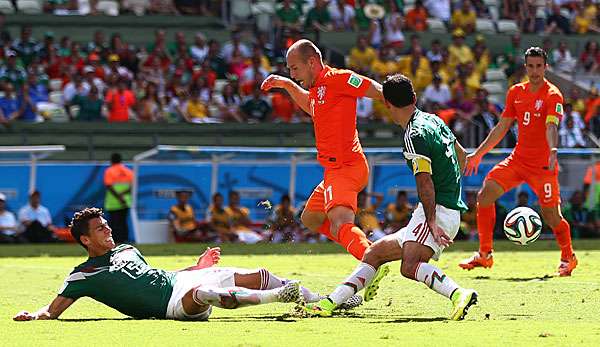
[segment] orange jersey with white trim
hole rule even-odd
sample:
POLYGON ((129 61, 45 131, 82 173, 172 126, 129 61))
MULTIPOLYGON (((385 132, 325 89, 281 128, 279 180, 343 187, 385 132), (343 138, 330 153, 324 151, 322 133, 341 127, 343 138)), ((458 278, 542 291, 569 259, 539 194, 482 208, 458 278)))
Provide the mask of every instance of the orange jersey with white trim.
POLYGON ((502 116, 504 118, 513 118, 518 124, 518 140, 512 154, 517 159, 531 166, 540 167, 547 167, 550 150, 546 136, 546 126, 547 122, 553 122, 558 125, 563 115, 563 97, 559 89, 554 85, 546 80, 537 92, 533 92, 529 91, 530 86, 529 82, 520 83, 513 86, 509 89, 506 99, 506 106, 502 116))
POLYGON ((356 128, 356 108, 357 98, 364 96, 371 84, 369 80, 349 70, 334 69, 326 65, 319 75, 313 87, 309 89, 309 99, 314 126, 318 159, 321 165, 326 168, 334 168, 339 167, 345 163, 349 163, 365 159, 356 128))

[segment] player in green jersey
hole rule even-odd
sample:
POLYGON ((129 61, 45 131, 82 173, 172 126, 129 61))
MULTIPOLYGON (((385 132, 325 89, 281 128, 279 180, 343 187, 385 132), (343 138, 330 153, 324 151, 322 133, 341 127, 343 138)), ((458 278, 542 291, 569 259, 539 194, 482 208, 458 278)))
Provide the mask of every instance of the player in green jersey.
POLYGON ((444 248, 450 245, 458 231, 460 222, 460 212, 467 208, 461 198, 461 169, 464 165, 466 153, 451 131, 439 117, 423 112, 416 108, 416 96, 410 79, 400 74, 387 77, 383 85, 383 92, 386 105, 390 110, 394 122, 405 129, 405 157, 414 174, 420 202, 406 227, 377 241, 368 248, 360 264, 351 275, 326 298, 314 304, 307 304, 303 307, 308 314, 329 317, 339 304, 365 287, 365 296, 373 296, 378 287, 374 275, 381 264, 402 259, 401 272, 403 276, 424 283, 433 290, 451 299, 454 307, 449 319, 459 320, 463 319, 469 307, 477 302, 477 294, 474 290, 461 288, 440 269, 428 263, 430 259, 438 260, 444 248))
MULTIPOLYGON (((320 297, 307 289, 299 286, 299 282, 280 278, 263 269, 251 270, 237 268, 213 267, 220 259, 220 248, 210 248, 201 256, 196 265, 176 272, 170 272, 150 267, 136 247, 125 244, 116 246, 112 236, 112 231, 104 218, 102 210, 95 208, 87 208, 75 214, 71 226, 71 234, 87 251, 89 256, 88 260, 76 267, 66 279, 56 298, 48 305, 33 313, 22 311, 12 319, 22 321, 41 319, 56 319, 80 297, 90 297, 111 307, 126 315, 137 318, 161 318, 183 320, 206 320, 211 312, 211 306, 230 309, 246 306, 277 302, 296 302, 302 298, 307 301, 317 301, 320 297)), ((360 304, 354 297, 353 303, 360 304)))

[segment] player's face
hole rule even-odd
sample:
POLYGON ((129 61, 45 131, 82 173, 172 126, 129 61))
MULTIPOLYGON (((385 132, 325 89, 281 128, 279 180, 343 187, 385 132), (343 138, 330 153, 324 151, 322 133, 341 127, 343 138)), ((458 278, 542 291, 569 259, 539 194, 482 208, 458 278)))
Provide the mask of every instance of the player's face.
POLYGON ((545 71, 547 66, 544 61, 543 57, 533 57, 531 56, 526 58, 525 67, 527 75, 530 81, 535 84, 541 83, 544 78, 545 71))
POLYGON ((287 57, 287 64, 291 77, 301 85, 302 87, 307 89, 312 87, 314 80, 312 73, 312 67, 314 63, 314 58, 309 58, 308 61, 303 61, 300 55, 295 52, 290 52, 287 57))
POLYGON ((88 247, 88 250, 93 250, 100 254, 111 249, 115 247, 115 243, 112 236, 112 230, 104 218, 100 217, 101 218, 94 218, 89 221, 88 228, 88 235, 82 235, 81 239, 84 244, 88 247))

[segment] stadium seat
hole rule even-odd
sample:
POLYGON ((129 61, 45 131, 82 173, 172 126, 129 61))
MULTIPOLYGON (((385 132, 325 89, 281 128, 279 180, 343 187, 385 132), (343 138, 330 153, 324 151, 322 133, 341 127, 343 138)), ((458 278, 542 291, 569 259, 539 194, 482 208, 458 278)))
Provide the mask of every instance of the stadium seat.
POLYGON ((0 13, 7 14, 12 14, 16 11, 15 10, 10 0, 0 0, 0 13))
POLYGON ((500 3, 500 1, 498 0, 485 0, 483 1, 486 7, 494 6, 498 7, 500 3))
POLYGON ((112 1, 102 0, 98 2, 96 6, 97 10, 105 14, 105 15, 114 16, 118 16, 119 14, 119 5, 116 1, 112 1))
POLYGON ((443 21, 440 20, 435 18, 428 18, 427 20, 427 24, 429 28, 429 30, 433 33, 447 33, 447 29, 443 21))
POLYGON ((248 18, 252 13, 252 7, 249 0, 232 0, 231 3, 231 13, 233 18, 240 20, 244 20, 248 18))
POLYGON ((518 33, 519 29, 515 21, 513 20, 499 20, 497 24, 498 26, 498 31, 501 33, 507 34, 511 34, 518 33))
POLYGON ((489 19, 480 18, 476 18, 476 31, 483 34, 495 34, 496 30, 493 21, 489 19))
POLYGON ((496 82, 486 82, 482 84, 481 83, 481 88, 487 90, 489 94, 501 94, 505 92, 502 83, 496 82))
POLYGON ((486 80, 489 82, 506 80, 506 75, 502 69, 495 69, 491 68, 486 71, 486 80))
POLYGON ((493 21, 496 22, 499 20, 499 7, 497 6, 488 6, 488 10, 493 21))
POLYGON ((49 85, 50 91, 61 91, 62 87, 62 83, 63 83, 62 79, 52 79, 49 81, 49 85))
POLYGON ((42 7, 39 1, 35 0, 18 0, 17 3, 17 7, 20 12, 27 14, 38 14, 42 13, 42 7))

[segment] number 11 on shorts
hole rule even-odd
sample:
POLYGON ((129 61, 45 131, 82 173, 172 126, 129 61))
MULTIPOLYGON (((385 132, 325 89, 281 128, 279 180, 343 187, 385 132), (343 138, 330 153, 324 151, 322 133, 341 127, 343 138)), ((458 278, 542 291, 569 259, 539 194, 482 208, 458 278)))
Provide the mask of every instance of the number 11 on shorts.
POLYGON ((327 204, 333 200, 332 186, 330 185, 325 189, 324 196, 325 204, 327 204))

